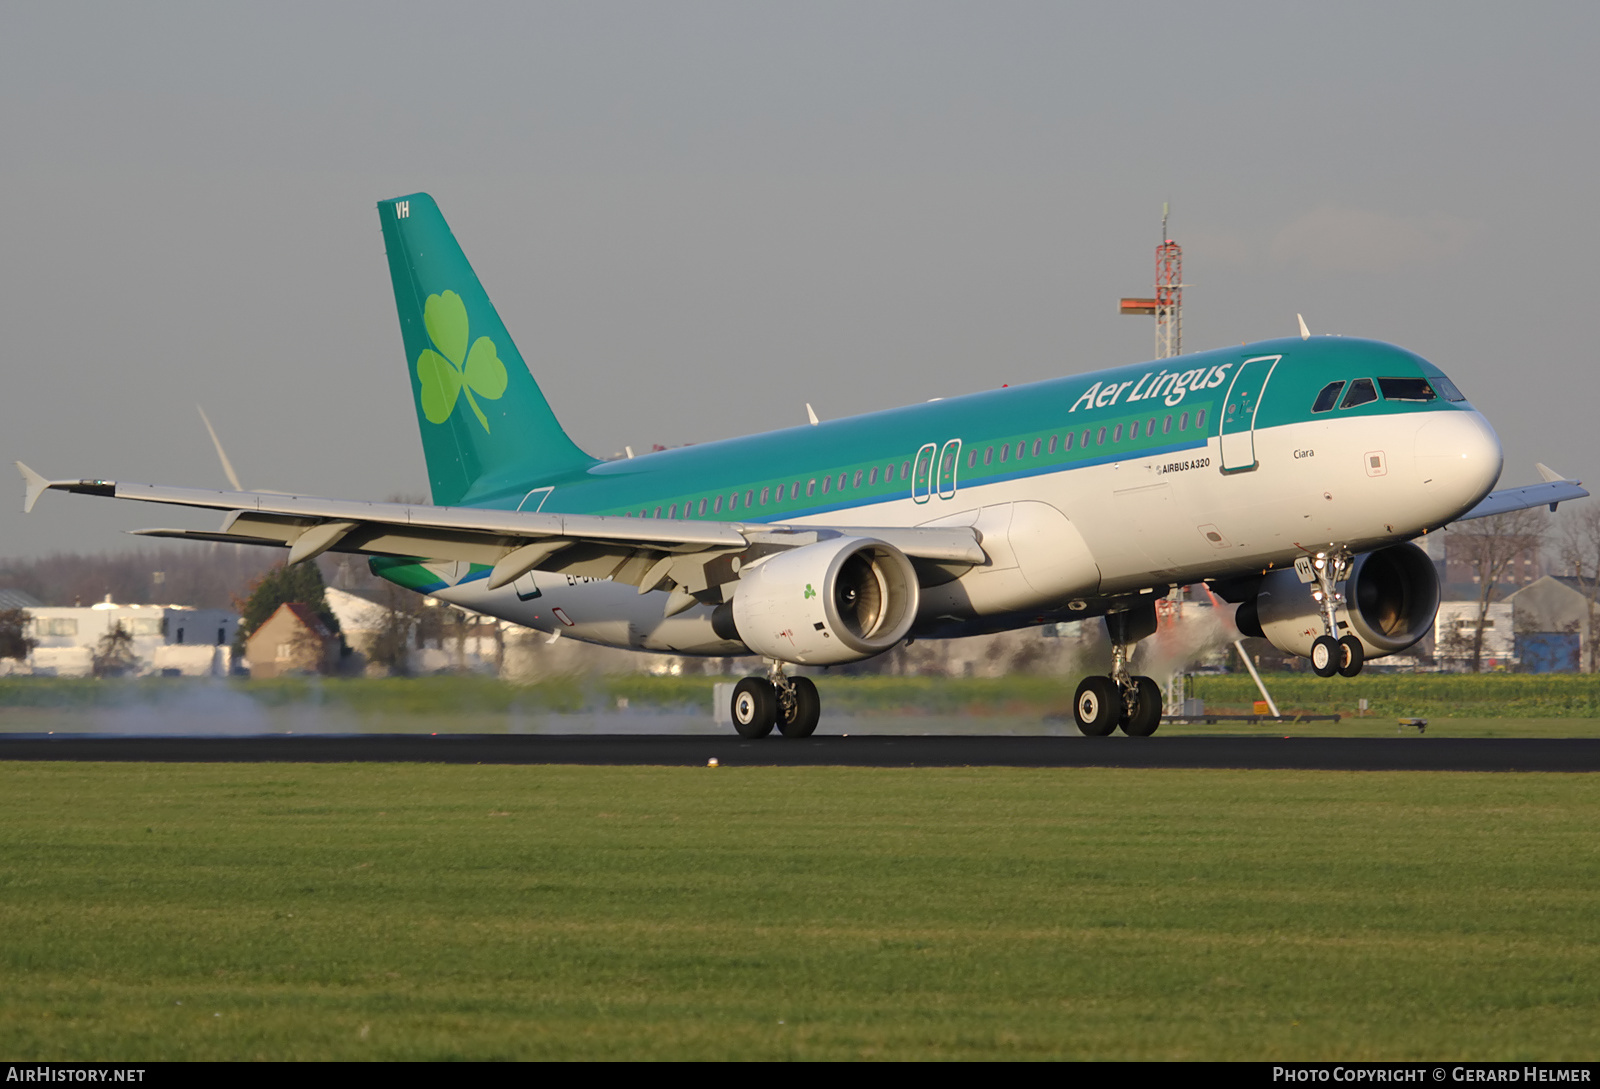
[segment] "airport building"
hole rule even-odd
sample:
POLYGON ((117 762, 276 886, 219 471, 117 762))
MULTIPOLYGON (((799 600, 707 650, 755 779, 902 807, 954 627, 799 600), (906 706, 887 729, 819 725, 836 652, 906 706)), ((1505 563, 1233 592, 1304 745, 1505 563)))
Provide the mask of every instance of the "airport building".
POLYGON ((95 659, 117 644, 125 664, 115 671, 138 675, 198 676, 228 674, 233 664, 232 645, 237 632, 238 617, 228 611, 172 605, 140 605, 113 603, 109 599, 88 607, 30 606, 27 611, 31 617, 27 635, 36 643, 26 662, 12 665, 13 671, 42 676, 87 676, 95 672, 95 659), (119 641, 107 639, 120 627, 127 637, 119 641))

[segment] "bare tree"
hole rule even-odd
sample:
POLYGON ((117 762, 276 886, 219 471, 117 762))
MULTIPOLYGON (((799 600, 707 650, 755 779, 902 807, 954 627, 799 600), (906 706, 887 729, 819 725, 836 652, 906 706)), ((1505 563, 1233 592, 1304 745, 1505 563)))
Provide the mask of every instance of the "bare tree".
POLYGON ((94 677, 117 677, 131 671, 137 666, 138 660, 133 651, 133 636, 121 621, 116 620, 101 639, 97 650, 92 657, 92 669, 94 677))
POLYGON ((28 635, 28 628, 32 618, 26 609, 18 609, 0 610, 0 657, 21 660, 26 659, 36 645, 36 641, 28 635))
POLYGON ((1587 621, 1583 639, 1587 652, 1587 671, 1593 673, 1600 669, 1600 660, 1595 643, 1597 604, 1600 594, 1600 507, 1592 502, 1568 508, 1561 519, 1557 539, 1558 556, 1565 574, 1572 578, 1585 599, 1587 610, 1587 621))
POLYGON ((1484 629, 1489 607, 1495 601, 1497 588, 1506 578, 1515 561, 1530 553, 1537 555, 1548 525, 1543 508, 1532 508, 1473 520, 1451 528, 1452 551, 1471 566, 1478 589, 1477 606, 1469 657, 1471 672, 1481 671, 1484 629))
POLYGON ((385 667, 394 675, 406 675, 409 671, 411 642, 423 610, 424 597, 386 582, 383 591, 383 616, 379 630, 367 651, 368 659, 385 667))

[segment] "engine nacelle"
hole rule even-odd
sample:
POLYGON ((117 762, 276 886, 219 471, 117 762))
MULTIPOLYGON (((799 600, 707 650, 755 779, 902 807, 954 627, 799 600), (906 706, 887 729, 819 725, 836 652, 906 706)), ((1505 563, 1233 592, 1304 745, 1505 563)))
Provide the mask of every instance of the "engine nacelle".
MULTIPOLYGON (((1440 602, 1440 587, 1433 561, 1416 545, 1407 543, 1355 556, 1348 579, 1340 587, 1347 601, 1339 616, 1350 625, 1347 632, 1360 639, 1367 659, 1392 654, 1410 647, 1428 633, 1440 602)), ((1263 635, 1283 652, 1309 657, 1313 641, 1325 632, 1318 606, 1311 596, 1313 584, 1302 583, 1294 569, 1282 569, 1269 572, 1262 580, 1257 596, 1241 605, 1235 620, 1240 630, 1247 635, 1263 635)))
POLYGON ((884 542, 867 538, 841 536, 774 555, 742 570, 732 603, 732 620, 738 636, 753 653, 791 663, 825 665, 859 661, 893 648, 909 632, 919 605, 919 584, 912 563, 901 551, 884 542))

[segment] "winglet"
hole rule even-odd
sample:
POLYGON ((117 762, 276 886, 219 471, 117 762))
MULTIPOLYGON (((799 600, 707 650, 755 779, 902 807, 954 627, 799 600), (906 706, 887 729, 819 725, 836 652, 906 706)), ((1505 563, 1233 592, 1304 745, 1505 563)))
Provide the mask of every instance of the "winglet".
POLYGON ((1543 481, 1548 482, 1554 482, 1569 479, 1542 463, 1536 463, 1536 468, 1543 481))
POLYGON ((197 403, 196 407, 212 440, 226 477, 236 492, 245 492, 244 488, 221 444, 220 439, 211 423, 202 406, 197 403))
POLYGON ((1304 320, 1303 316, 1297 313, 1297 318, 1299 329, 1299 333, 1302 340, 1308 340, 1311 334, 1304 320))
POLYGON ((38 499, 50 486, 50 481, 20 461, 15 462, 25 482, 26 486, 24 509, 24 513, 30 513, 38 499))

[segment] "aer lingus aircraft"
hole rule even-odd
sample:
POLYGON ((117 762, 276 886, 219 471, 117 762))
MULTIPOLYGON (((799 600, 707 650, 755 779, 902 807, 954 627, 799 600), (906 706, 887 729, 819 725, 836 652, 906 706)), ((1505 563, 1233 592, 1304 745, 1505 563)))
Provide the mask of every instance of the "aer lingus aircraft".
POLYGON ((1238 626, 1310 661, 1320 675, 1356 675, 1365 660, 1408 648, 1429 630, 1440 596, 1434 565, 1410 539, 1458 520, 1585 496, 1579 484, 1546 471, 1544 484, 1491 494, 1503 462, 1493 429, 1435 365, 1392 344, 1327 336, 1272 340, 606 462, 583 453, 562 429, 434 201, 421 192, 378 204, 434 506, 360 502, 233 490, 222 492, 97 480, 48 480, 22 465, 28 510, 47 489, 226 511, 218 531, 138 530, 146 535, 288 547, 291 564, 331 551, 369 555, 372 571, 402 586, 529 627, 609 646, 683 655, 761 655, 769 672, 737 684, 730 710, 741 735, 810 735, 821 713, 816 686, 784 668, 869 659, 912 637, 952 637, 1103 616, 1115 651, 1110 674, 1081 681, 1074 716, 1084 734, 1152 734, 1163 711, 1156 682, 1128 669, 1134 644, 1156 630, 1154 602, 1172 586, 1203 581, 1238 608, 1238 626))

